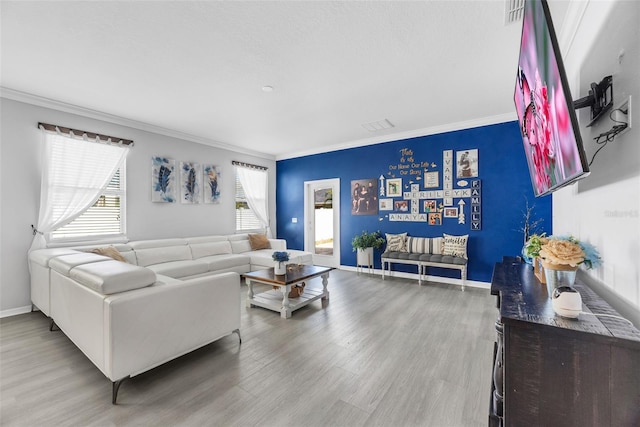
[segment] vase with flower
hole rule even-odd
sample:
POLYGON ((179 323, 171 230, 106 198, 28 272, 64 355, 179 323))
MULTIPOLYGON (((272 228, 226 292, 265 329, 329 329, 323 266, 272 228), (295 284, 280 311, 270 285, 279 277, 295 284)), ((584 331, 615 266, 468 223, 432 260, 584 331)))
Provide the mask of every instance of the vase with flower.
POLYGON ((276 251, 272 254, 272 258, 275 262, 274 269, 274 275, 282 275, 286 274, 286 262, 289 261, 289 253, 284 251, 276 251))
POLYGON ((598 252, 594 246, 586 242, 582 242, 572 236, 554 236, 546 237, 543 235, 534 235, 529 240, 526 246, 526 250, 530 256, 537 257, 535 265, 539 262, 544 270, 544 281, 540 280, 546 284, 550 296, 554 289, 561 286, 574 286, 578 266, 583 265, 588 269, 594 268, 600 265, 602 261, 598 252))

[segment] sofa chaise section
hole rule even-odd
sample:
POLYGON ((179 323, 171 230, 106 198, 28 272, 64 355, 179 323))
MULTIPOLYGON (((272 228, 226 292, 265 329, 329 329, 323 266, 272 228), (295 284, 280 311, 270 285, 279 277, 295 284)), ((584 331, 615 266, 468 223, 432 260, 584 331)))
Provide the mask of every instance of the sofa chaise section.
POLYGON ((112 403, 116 403, 118 389, 122 381, 146 371, 235 332, 240 336, 240 276, 232 272, 182 280, 159 275, 148 268, 109 259, 95 259, 88 263, 76 265, 77 254, 72 254, 51 259, 51 317, 55 323, 112 383, 112 403))

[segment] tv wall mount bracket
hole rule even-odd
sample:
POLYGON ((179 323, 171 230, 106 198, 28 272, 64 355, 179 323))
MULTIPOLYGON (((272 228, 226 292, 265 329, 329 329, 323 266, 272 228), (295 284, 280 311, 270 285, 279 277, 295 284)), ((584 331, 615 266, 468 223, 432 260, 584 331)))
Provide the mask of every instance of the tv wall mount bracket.
POLYGON ((613 80, 611 75, 605 77, 598 83, 592 82, 587 96, 581 98, 574 101, 574 108, 579 109, 589 107, 591 108, 590 121, 587 127, 591 126, 607 111, 613 106, 613 80))

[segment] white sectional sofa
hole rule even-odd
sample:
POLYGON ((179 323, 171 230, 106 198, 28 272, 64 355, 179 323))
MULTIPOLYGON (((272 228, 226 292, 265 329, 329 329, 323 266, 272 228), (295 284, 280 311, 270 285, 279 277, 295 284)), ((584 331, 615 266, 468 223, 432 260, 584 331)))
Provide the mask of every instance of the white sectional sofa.
POLYGON ((275 250, 287 250, 293 263, 311 263, 311 253, 286 249, 285 240, 270 239, 271 249, 252 250, 247 235, 230 235, 135 241, 113 246, 127 262, 90 252, 96 247, 54 248, 37 250, 30 253, 32 304, 52 319, 51 326, 57 325, 112 382, 112 403, 116 403, 118 390, 122 381, 235 332, 240 339, 240 273, 273 266, 271 255, 275 250))

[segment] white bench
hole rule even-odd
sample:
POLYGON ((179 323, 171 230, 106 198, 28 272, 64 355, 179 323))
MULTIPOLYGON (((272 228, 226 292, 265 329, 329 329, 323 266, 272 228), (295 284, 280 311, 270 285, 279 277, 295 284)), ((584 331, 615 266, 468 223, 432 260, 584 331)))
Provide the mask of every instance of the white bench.
POLYGON ((418 284, 422 285, 422 279, 426 274, 427 267, 435 267, 459 270, 461 275, 462 292, 465 288, 467 271, 466 242, 468 236, 446 236, 453 238, 457 241, 457 246, 455 251, 445 249, 445 238, 441 237, 432 238, 407 236, 406 240, 404 250, 385 250, 381 257, 382 267, 382 279, 384 280, 385 274, 387 270, 391 273, 391 264, 416 265, 418 270, 418 284), (460 241, 464 241, 464 251, 460 250, 460 241))

